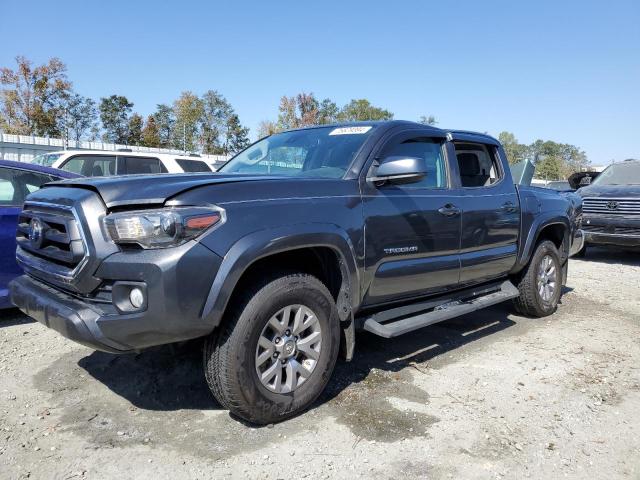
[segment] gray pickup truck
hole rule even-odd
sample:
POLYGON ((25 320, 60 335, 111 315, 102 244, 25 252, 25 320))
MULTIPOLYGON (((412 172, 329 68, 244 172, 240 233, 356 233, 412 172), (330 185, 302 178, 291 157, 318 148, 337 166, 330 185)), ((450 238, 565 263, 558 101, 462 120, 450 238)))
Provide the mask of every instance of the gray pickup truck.
POLYGON ((216 173, 106 177, 51 183, 28 197, 19 221, 17 259, 27 273, 10 284, 12 300, 22 311, 74 341, 107 352, 126 353, 157 345, 203 337, 205 377, 215 398, 237 416, 257 424, 283 420, 307 408, 325 388, 340 352, 348 361, 352 356, 358 330, 389 338, 511 299, 521 314, 540 318, 554 313, 561 295, 570 255, 582 247, 580 199, 552 191, 514 185, 502 146, 491 136, 464 131, 444 130, 409 122, 393 121, 324 126, 290 131, 263 138, 233 158, 216 173))

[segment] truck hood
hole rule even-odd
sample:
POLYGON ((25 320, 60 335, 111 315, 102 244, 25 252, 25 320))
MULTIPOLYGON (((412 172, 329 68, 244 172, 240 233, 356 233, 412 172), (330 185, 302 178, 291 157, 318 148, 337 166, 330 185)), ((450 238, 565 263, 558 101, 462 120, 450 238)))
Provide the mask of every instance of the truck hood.
POLYGON ((596 185, 586 186, 581 188, 576 192, 584 198, 591 197, 620 198, 640 198, 640 185, 602 185, 604 186, 596 185))
POLYGON ((189 174, 181 173, 179 174, 137 175, 113 177, 102 177, 84 178, 48 183, 45 187, 61 186, 90 189, 98 193, 107 207, 111 208, 124 205, 136 205, 163 204, 170 198, 178 194, 201 186, 227 183, 248 182, 271 180, 287 180, 287 177, 277 176, 209 173, 199 173, 189 174))

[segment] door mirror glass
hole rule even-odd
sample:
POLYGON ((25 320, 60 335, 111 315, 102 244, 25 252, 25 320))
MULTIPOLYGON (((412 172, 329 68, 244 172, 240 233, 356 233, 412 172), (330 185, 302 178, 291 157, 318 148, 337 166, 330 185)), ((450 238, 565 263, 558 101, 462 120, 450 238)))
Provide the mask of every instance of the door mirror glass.
POLYGON ((408 183, 420 181, 427 173, 427 167, 424 158, 404 156, 388 156, 380 164, 377 169, 374 176, 371 180, 376 181, 388 181, 396 183, 408 183))

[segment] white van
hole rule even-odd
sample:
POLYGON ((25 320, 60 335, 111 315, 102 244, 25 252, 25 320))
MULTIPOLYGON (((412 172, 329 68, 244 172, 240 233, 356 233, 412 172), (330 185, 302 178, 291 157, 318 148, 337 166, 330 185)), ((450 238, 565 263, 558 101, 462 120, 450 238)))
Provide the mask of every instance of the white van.
POLYGON ((212 168, 203 160, 197 157, 165 154, 125 151, 67 150, 39 155, 35 157, 32 163, 48 166, 75 173, 88 177, 133 174, 181 173, 186 172, 211 172, 212 168))

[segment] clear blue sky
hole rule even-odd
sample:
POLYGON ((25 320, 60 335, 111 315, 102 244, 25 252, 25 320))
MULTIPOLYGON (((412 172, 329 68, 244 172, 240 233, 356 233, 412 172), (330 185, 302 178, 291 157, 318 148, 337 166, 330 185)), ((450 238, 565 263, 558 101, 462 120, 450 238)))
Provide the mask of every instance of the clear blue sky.
POLYGON ((254 136, 259 121, 276 117, 279 97, 303 91, 334 99, 339 105, 361 96, 395 113, 395 118, 413 120, 422 115, 435 114, 440 126, 486 131, 495 135, 504 129, 513 132, 522 143, 540 138, 575 144, 583 148, 594 164, 640 156, 640 1, 460 1, 456 2, 404 1, 231 2, 159 1, 58 2, 1 0, 3 19, 0 23, 0 66, 13 65, 13 57, 20 53, 40 63, 55 55, 67 63, 69 75, 79 93, 95 98, 116 93, 126 95, 143 115, 153 112, 156 103, 169 103, 185 89, 198 93, 214 88, 227 97, 254 136))

